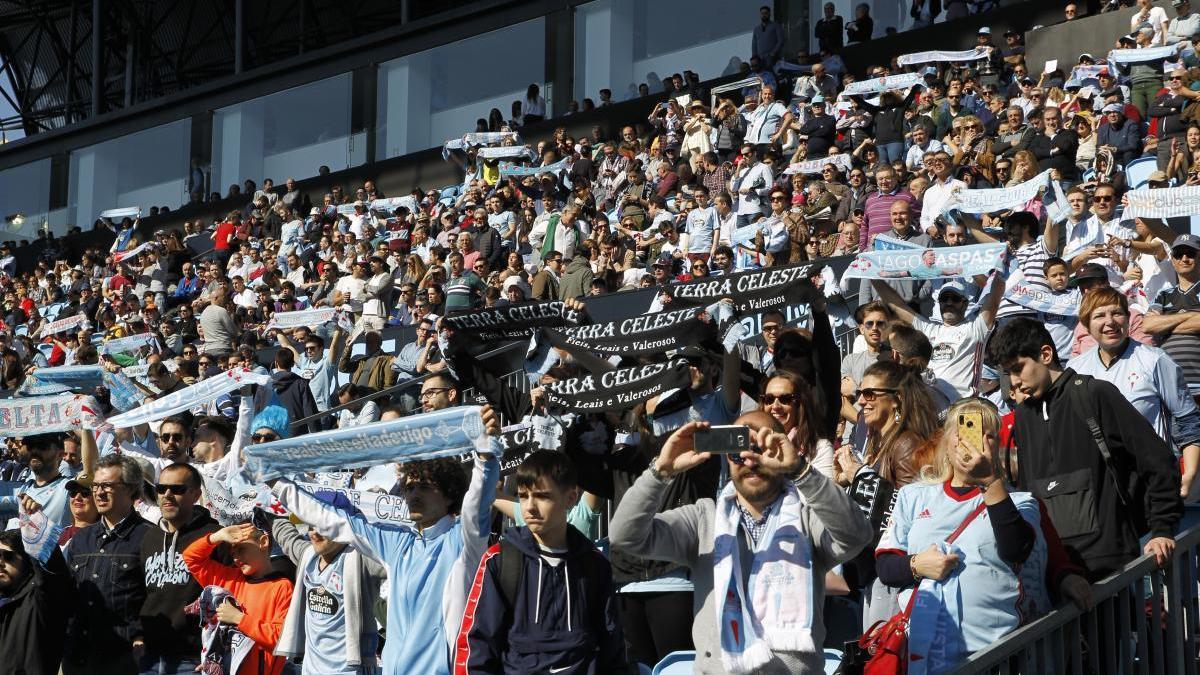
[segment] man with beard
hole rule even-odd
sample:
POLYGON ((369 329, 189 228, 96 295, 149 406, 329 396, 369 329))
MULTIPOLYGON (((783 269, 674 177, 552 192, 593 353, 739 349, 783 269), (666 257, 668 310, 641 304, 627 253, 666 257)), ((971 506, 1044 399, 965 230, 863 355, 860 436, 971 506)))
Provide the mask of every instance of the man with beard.
POLYGON ((0 671, 36 675, 51 675, 58 672, 63 646, 62 636, 72 607, 71 599, 72 587, 70 574, 59 547, 53 547, 45 565, 26 554, 19 530, 0 531, 0 652, 3 656, 0 671))
POLYGON ((694 593, 692 634, 696 648, 698 672, 724 672, 723 663, 737 663, 744 672, 822 672, 824 572, 849 559, 871 540, 871 526, 842 489, 810 465, 768 413, 757 411, 740 416, 735 423, 747 426, 753 449, 725 455, 731 480, 716 497, 659 513, 661 502, 675 476, 707 461, 714 453, 695 451, 695 437, 709 426, 707 422, 688 422, 669 437, 655 461, 637 480, 618 506, 610 531, 613 550, 690 567, 694 593), (781 620, 782 614, 770 610, 778 601, 793 610, 792 620, 781 620), (756 605, 760 598, 771 598, 771 607, 756 605), (753 586, 753 595, 741 590, 753 586))
MULTIPOLYGON (((184 607, 197 599, 202 589, 190 574, 182 556, 182 551, 194 541, 218 530, 219 526, 206 509, 196 505, 201 497, 202 476, 195 467, 185 463, 174 463, 162 469, 155 487, 162 516, 157 528, 149 529, 141 543, 140 558, 144 572, 146 595, 141 611, 146 651, 141 661, 141 670, 165 675, 188 674, 197 670, 200 651, 200 632, 194 618, 184 616, 184 607)), ((163 433, 172 435, 171 455, 178 456, 175 436, 177 432, 173 429, 159 434, 160 447, 163 443, 163 433)))
POLYGON ((937 321, 916 313, 890 286, 878 280, 871 281, 881 299, 901 321, 908 323, 928 337, 934 349, 928 367, 936 377, 952 385, 960 397, 977 396, 979 391, 979 377, 982 365, 982 347, 995 324, 995 317, 1004 288, 1003 278, 995 277, 989 290, 980 300, 980 310, 972 321, 965 320, 970 299, 962 282, 952 281, 941 286, 937 298, 941 311, 941 320, 937 321))
MULTIPOLYGON (((73 521, 70 511, 66 485, 70 478, 61 472, 64 451, 63 444, 63 433, 48 433, 23 437, 21 451, 30 476, 14 491, 11 499, 0 499, 0 515, 15 519, 18 501, 27 513, 31 508, 43 510, 51 521, 65 527, 72 525, 73 521)), ((96 456, 95 442, 91 432, 80 429, 77 433, 85 468, 96 456)))

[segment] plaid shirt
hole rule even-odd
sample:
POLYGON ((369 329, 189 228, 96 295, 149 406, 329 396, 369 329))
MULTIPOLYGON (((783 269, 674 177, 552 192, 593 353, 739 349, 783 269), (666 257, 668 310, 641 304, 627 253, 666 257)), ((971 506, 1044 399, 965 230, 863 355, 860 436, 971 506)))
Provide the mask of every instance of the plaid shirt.
POLYGON ((705 173, 702 179, 702 183, 709 191, 710 197, 714 197, 722 192, 727 191, 730 177, 730 172, 727 164, 722 163, 714 171, 705 173))
POLYGON ((750 537, 753 544, 756 548, 759 539, 766 528, 768 519, 775 505, 774 503, 763 510, 761 518, 756 521, 752 514, 742 506, 741 502, 734 500, 740 513, 742 526, 750 537))

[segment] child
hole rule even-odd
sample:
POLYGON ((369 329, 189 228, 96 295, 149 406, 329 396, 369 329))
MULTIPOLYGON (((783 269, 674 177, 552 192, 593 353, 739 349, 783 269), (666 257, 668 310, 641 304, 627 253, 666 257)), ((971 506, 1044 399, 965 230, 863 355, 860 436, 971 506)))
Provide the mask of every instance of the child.
MULTIPOLYGON (((1051 299, 1054 307, 1068 307, 1077 313, 1079 302, 1079 293, 1074 289, 1067 290, 1067 286, 1070 278, 1067 263, 1059 257, 1049 257, 1043 265, 1044 274, 1051 290, 1051 299), (1074 300, 1069 300, 1074 295, 1074 300)), ((1044 323, 1054 341, 1056 350, 1060 359, 1065 360, 1071 357, 1073 334, 1078 318, 1075 314, 1062 314, 1056 309, 1052 311, 1038 311, 1037 319, 1044 323)))
POLYGON ((518 496, 526 526, 509 530, 501 543, 491 547, 483 557, 473 583, 456 643, 454 666, 455 675, 471 672, 506 673, 550 672, 572 674, 623 672, 627 669, 623 636, 618 617, 609 563, 583 534, 568 525, 567 517, 580 498, 575 467, 563 452, 540 450, 530 454, 516 470, 518 496))
POLYGON ((201 586, 219 586, 230 592, 244 611, 227 602, 217 606, 217 617, 220 622, 234 626, 255 643, 236 675, 280 675, 288 659, 273 654, 280 636, 291 599, 293 584, 288 576, 273 570, 270 558, 270 541, 267 534, 250 523, 226 527, 195 541, 184 550, 183 557, 190 572, 201 586), (226 566, 209 558, 214 549, 223 542, 230 545, 234 567, 226 566))

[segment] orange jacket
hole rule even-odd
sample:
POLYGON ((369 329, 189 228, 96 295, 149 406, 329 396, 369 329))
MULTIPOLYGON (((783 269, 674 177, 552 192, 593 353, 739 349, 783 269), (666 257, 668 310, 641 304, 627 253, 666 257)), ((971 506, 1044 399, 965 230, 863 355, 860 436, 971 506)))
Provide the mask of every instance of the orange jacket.
POLYGON ((260 580, 249 580, 237 569, 214 561, 210 557, 216 547, 206 536, 195 541, 184 550, 183 557, 190 572, 201 586, 215 585, 223 587, 234 596, 244 609, 244 616, 237 628, 255 642, 255 646, 235 675, 280 675, 287 657, 275 656, 273 652, 278 642, 289 607, 293 590, 293 581, 286 577, 270 577, 260 580))

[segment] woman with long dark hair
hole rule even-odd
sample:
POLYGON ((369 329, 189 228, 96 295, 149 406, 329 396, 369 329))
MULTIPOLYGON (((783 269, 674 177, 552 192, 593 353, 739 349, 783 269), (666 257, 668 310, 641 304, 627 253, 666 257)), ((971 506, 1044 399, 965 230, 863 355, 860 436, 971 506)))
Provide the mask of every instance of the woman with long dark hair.
POLYGON ((536 84, 530 84, 522 104, 524 113, 523 124, 527 125, 544 120, 546 116, 546 101, 540 94, 540 87, 536 84))

